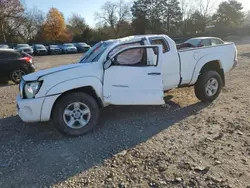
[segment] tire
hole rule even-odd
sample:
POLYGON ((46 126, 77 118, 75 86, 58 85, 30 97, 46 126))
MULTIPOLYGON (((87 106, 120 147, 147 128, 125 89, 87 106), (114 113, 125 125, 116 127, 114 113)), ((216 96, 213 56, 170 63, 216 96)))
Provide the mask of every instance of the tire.
POLYGON ((203 73, 199 76, 194 88, 196 97, 200 100, 204 102, 211 102, 215 100, 219 95, 221 91, 222 85, 222 79, 218 72, 214 71, 208 71, 203 73), (218 89, 215 89, 216 88, 218 89))
POLYGON ((55 105, 53 109, 52 118, 55 126, 57 130, 61 133, 65 135, 72 136, 79 136, 83 135, 96 127, 99 120, 100 112, 99 106, 93 97, 87 94, 80 92, 74 92, 76 93, 71 93, 67 94, 58 100, 55 105), (72 112, 76 110, 75 109, 75 105, 73 104, 78 103, 84 107, 88 107, 88 108, 90 112, 90 117, 87 115, 84 117, 80 115, 80 117, 76 117, 75 116, 77 112, 76 111, 74 115, 65 115, 66 111, 66 109, 70 109, 69 111, 72 112), (81 118, 85 118, 84 120, 89 119, 87 124, 83 126, 81 126, 80 122, 81 118), (66 123, 70 123, 71 120, 76 122, 71 126, 66 123), (79 118, 79 121, 74 119, 79 118), (74 110, 71 111, 70 107, 74 110))
POLYGON ((21 80, 21 77, 27 74, 27 73, 24 69, 20 68, 19 69, 15 69, 11 71, 10 76, 10 80, 14 82, 15 84, 19 84, 21 80))

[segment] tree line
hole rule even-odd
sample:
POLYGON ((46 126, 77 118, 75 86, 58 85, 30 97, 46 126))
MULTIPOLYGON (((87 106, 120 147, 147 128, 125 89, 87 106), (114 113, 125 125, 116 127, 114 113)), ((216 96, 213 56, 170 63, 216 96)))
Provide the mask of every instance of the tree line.
POLYGON ((86 23, 84 18, 78 14, 73 14, 66 20, 64 16, 57 8, 53 7, 46 14, 37 8, 28 9, 20 0, 0 0, 0 43, 46 43, 83 42, 97 41, 137 34, 167 34, 171 36, 195 36, 204 33, 208 31, 212 31, 218 35, 224 35, 230 31, 234 31, 238 28, 250 28, 250 12, 247 13, 243 11, 243 5, 236 0, 227 0, 217 4, 217 0, 196 0, 192 1, 186 0, 135 0, 131 3, 127 3, 122 0, 117 0, 117 2, 106 1, 98 12, 94 13, 96 23, 96 27, 92 28, 86 23))

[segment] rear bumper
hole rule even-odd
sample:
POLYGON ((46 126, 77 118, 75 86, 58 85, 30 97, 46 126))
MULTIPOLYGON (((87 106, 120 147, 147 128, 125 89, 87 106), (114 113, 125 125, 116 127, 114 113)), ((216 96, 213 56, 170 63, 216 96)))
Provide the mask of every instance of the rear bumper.
POLYGON ((231 69, 231 70, 235 69, 238 63, 238 62, 237 58, 235 61, 234 59, 234 63, 231 69))
POLYGON ((28 65, 28 73, 32 73, 36 71, 37 69, 37 68, 32 62, 32 65, 31 63, 29 67, 28 65))

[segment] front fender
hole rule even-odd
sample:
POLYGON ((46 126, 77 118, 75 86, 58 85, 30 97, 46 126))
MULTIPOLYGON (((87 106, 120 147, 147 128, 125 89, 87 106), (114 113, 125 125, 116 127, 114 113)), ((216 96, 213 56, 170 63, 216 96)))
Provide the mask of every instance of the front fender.
POLYGON ((217 53, 212 53, 214 54, 211 54, 204 56, 200 59, 197 62, 193 71, 192 78, 189 84, 191 85, 196 83, 197 79, 198 79, 200 72, 203 66, 209 62, 216 61, 218 61, 220 64, 220 68, 223 69, 223 63, 220 61, 224 59, 220 57, 222 56, 221 55, 217 53))
POLYGON ((91 76, 87 77, 81 77, 68 80, 66 80, 57 84, 52 87, 46 92, 46 96, 61 94, 67 91, 83 87, 87 86, 91 86, 95 91, 98 97, 102 99, 103 101, 102 88, 102 84, 100 80, 96 77, 92 77, 91 76))

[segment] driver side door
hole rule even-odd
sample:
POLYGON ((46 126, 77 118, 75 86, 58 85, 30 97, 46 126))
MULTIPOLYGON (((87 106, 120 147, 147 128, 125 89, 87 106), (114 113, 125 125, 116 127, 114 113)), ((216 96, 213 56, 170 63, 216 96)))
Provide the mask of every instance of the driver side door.
POLYGON ((162 67, 162 47, 155 45, 139 45, 141 46, 126 47, 119 51, 110 58, 105 64, 103 93, 105 103, 109 104, 118 105, 159 105, 164 104, 163 82, 162 67))

